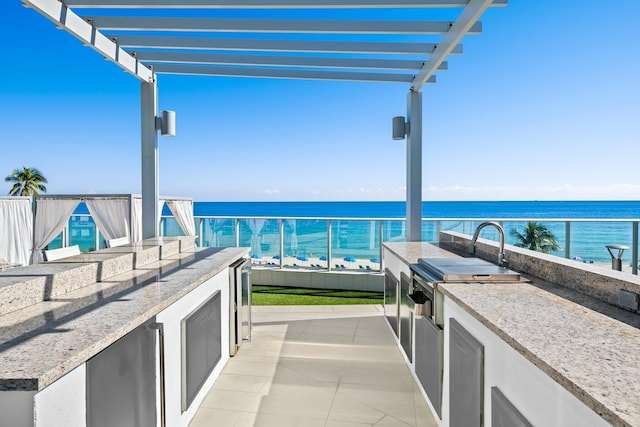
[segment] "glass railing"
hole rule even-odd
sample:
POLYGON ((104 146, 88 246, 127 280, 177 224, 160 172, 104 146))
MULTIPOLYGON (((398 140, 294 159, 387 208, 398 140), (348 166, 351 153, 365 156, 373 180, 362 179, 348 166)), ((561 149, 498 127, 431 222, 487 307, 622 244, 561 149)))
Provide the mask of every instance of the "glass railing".
MULTIPOLYGON (((295 268, 325 270, 381 271, 381 242, 401 242, 406 240, 406 220, 393 218, 264 218, 236 217, 196 217, 197 244, 202 247, 220 247, 237 246, 250 247, 255 264, 267 268, 295 268)), ((535 221, 544 226, 554 234, 561 249, 550 254, 582 262, 611 266, 611 257, 605 246, 614 244, 629 247, 622 254, 623 270, 637 274, 638 260, 639 220, 631 219, 601 220, 581 219, 537 219, 533 218, 511 219, 488 219, 499 222, 505 230, 506 243, 513 245, 519 241, 512 230, 522 233, 527 222, 535 221)), ((84 253, 106 246, 90 215, 81 214, 71 216, 66 229, 47 246, 53 248, 78 244, 84 253)), ((454 231, 471 235, 484 219, 459 219, 442 218, 423 220, 422 241, 437 242, 439 231, 454 231)), ((162 217, 161 234, 166 236, 181 235, 182 231, 173 217, 162 217)), ((497 241, 498 233, 494 228, 485 228, 480 237, 497 241)))

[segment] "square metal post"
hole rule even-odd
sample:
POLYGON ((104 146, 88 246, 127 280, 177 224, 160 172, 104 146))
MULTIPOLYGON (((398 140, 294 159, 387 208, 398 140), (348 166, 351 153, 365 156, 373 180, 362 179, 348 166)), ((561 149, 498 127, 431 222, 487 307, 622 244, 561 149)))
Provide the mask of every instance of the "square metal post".
POLYGON ((422 241, 422 128, 422 93, 418 91, 410 91, 407 97, 407 121, 408 125, 407 140, 407 198, 406 202, 407 228, 406 234, 408 242, 422 241))
POLYGON ((141 131, 142 175, 142 238, 145 239, 159 236, 159 223, 160 219, 159 204, 159 168, 158 145, 158 136, 156 128, 157 98, 157 84, 154 82, 141 82, 141 131))

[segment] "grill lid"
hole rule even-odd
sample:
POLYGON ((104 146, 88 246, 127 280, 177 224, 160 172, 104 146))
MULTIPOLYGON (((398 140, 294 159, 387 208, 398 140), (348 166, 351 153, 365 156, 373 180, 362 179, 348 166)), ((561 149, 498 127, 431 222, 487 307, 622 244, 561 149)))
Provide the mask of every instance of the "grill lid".
POLYGON ((451 282, 515 282, 520 281, 520 274, 506 268, 498 266, 487 261, 477 258, 420 258, 418 261, 419 265, 438 281, 451 282))

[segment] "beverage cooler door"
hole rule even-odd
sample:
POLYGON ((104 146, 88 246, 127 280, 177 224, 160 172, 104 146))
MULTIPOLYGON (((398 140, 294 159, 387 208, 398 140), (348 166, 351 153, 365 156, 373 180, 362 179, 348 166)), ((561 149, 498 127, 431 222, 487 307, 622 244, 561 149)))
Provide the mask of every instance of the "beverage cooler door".
POLYGON ((251 260, 243 258, 230 266, 230 306, 229 333, 230 355, 234 356, 242 344, 243 340, 250 340, 251 336, 251 260))

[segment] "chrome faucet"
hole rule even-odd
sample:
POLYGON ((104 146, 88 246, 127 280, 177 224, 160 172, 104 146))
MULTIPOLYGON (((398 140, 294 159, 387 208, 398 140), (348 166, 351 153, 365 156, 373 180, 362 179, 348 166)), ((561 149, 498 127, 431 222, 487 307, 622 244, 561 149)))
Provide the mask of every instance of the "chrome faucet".
POLYGON ((475 254, 475 245, 477 240, 479 236, 480 231, 484 228, 488 226, 493 226, 498 230, 499 234, 499 244, 498 265, 502 267, 507 267, 508 262, 505 258, 504 249, 504 243, 505 239, 504 235, 504 231, 501 225, 495 222, 482 222, 476 229, 469 247, 469 253, 475 254))

